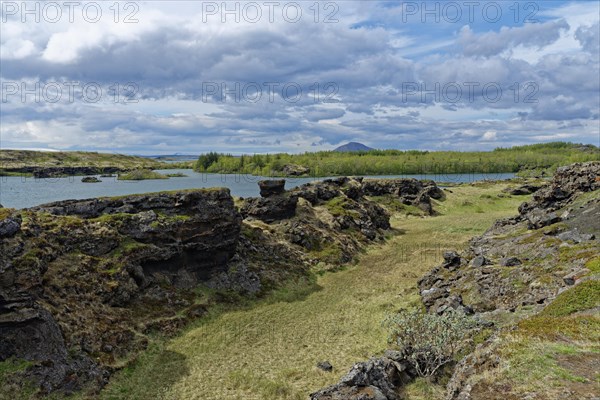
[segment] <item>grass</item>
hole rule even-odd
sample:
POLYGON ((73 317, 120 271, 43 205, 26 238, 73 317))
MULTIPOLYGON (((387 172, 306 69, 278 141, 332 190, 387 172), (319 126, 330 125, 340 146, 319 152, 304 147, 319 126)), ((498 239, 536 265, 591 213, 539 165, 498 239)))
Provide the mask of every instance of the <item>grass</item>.
POLYGON ((585 265, 590 271, 592 274, 600 273, 600 256, 598 256, 588 261, 585 265))
POLYGON ((348 198, 344 197, 336 197, 326 202, 325 206, 332 215, 337 216, 343 216, 358 217, 358 211, 352 209, 352 205, 353 201, 348 198))
POLYGON ((32 385, 24 384, 25 385, 10 384, 10 377, 26 370, 30 366, 34 363, 27 361, 10 358, 0 362, 0 386, 2 390, 0 393, 0 400, 28 399, 36 392, 36 388, 32 385))
MULTIPOLYGON (((399 215, 392 218, 392 224, 401 234, 393 236, 384 244, 374 245, 361 255, 356 265, 349 266, 338 272, 319 275, 308 292, 301 282, 295 285, 297 290, 278 291, 270 298, 258 302, 246 309, 223 312, 215 311, 179 336, 160 345, 160 349, 143 355, 136 363, 116 375, 100 397, 107 399, 125 398, 132 399, 156 398, 161 399, 305 399, 309 393, 337 381, 352 365, 386 349, 388 332, 380 325, 384 317, 400 308, 418 304, 417 280, 440 261, 443 250, 464 247, 472 235, 482 233, 498 218, 513 215, 522 199, 509 197, 495 200, 504 186, 497 184, 484 186, 467 185, 454 188, 445 201, 435 204, 440 216, 428 218, 399 215), (317 361, 329 360, 335 368, 333 374, 316 369, 317 361), (482 207, 486 213, 473 213, 473 207, 482 207), (492 195, 494 201, 478 197, 484 194, 492 195), (469 199, 474 203, 470 206, 458 206, 469 199), (166 365, 160 365, 165 356, 170 362, 166 365)), ((425 389, 418 381, 410 389, 412 399, 442 399, 440 388, 425 389)))
POLYGON ((541 315, 537 315, 519 322, 517 333, 524 337, 535 337, 543 339, 556 340, 587 340, 600 342, 600 318, 597 316, 578 316, 552 317, 541 315))
POLYGON ((600 281, 594 280, 590 280, 581 283, 573 288, 562 293, 548 306, 544 309, 540 315, 554 317, 558 317, 570 315, 576 312, 588 310, 596 307, 600 307, 600 281))
MULTIPOLYGON (((171 168, 171 164, 141 157, 118 154, 113 154, 92 152, 72 151, 51 152, 20 150, 0 150, 0 173, 5 169, 16 169, 28 167, 93 167, 101 169, 108 167, 120 167, 124 169, 147 168, 171 168)), ((4 174, 10 174, 10 172, 4 171, 4 174)), ((23 175, 19 171, 18 175, 23 175)))
POLYGON ((157 172, 145 169, 139 169, 119 174, 117 180, 143 180, 164 179, 169 179, 169 177, 165 175, 161 174, 157 172))
POLYGON ((558 355, 572 355, 584 351, 574 345, 555 342, 542 341, 534 339, 520 339, 506 348, 503 355, 509 360, 510 366, 505 372, 505 377, 518 386, 521 386, 520 392, 543 390, 548 389, 548 385, 553 386, 559 386, 563 384, 562 381, 581 382, 586 380, 576 375, 559 365, 556 360, 558 355))

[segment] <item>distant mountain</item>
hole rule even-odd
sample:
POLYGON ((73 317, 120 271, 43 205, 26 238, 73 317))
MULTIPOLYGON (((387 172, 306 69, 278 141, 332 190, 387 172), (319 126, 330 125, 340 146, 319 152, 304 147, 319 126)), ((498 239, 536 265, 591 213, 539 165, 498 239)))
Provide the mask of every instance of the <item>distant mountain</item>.
POLYGON ((350 142, 346 144, 341 146, 340 146, 333 150, 333 151, 340 152, 351 152, 366 151, 375 150, 361 143, 355 142, 350 142))

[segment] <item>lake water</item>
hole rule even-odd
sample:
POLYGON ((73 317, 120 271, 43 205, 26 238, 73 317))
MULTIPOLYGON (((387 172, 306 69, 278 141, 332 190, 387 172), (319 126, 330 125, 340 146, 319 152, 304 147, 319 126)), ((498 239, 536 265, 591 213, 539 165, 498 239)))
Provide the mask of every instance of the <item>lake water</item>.
MULTIPOLYGON (((162 173, 182 173, 188 176, 161 180, 129 181, 118 181, 116 177, 106 178, 98 177, 103 182, 97 183, 81 183, 81 176, 75 176, 60 178, 6 177, 0 177, 0 202, 4 207, 19 208, 26 208, 50 202, 69 199, 83 199, 99 197, 184 189, 218 187, 226 187, 230 189, 233 196, 248 197, 260 196, 257 182, 268 177, 255 176, 236 174, 215 174, 197 173, 192 170, 158 170, 162 173)), ((477 174, 465 174, 407 175, 373 176, 364 176, 376 178, 404 178, 431 179, 437 182, 445 182, 460 183, 484 180, 500 180, 513 178, 515 174, 509 173, 477 174)), ((307 178, 286 178, 286 188, 289 189, 311 181, 327 179, 311 177, 307 178)))

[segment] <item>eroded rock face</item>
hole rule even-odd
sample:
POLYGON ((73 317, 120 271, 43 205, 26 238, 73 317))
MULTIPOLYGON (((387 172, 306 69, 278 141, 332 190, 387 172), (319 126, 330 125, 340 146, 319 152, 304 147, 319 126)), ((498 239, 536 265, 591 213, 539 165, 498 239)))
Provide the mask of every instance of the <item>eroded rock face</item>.
POLYGON ((419 208, 429 214, 433 214, 433 208, 431 203, 431 199, 442 199, 444 195, 443 191, 436 185, 434 181, 426 180, 421 181, 414 179, 367 179, 363 181, 362 189, 365 194, 372 196, 393 195, 398 196, 403 203, 409 205, 413 205, 419 208))
POLYGON ((285 185, 286 181, 283 179, 279 180, 267 180, 259 181, 258 184, 260 189, 260 193, 261 197, 268 197, 285 193, 285 185))
POLYGON ((195 190, 56 202, 25 210, 5 212, 0 227, 0 332, 3 340, 0 346, 0 362, 12 357, 33 363, 19 376, 38 385, 42 393, 57 391, 67 392, 84 387, 101 388, 122 359, 147 347, 146 334, 156 331, 172 336, 190 320, 204 314, 212 302, 232 302, 232 293, 256 297, 288 280, 307 276, 310 266, 322 260, 335 264, 347 262, 369 242, 383 237, 383 231, 389 227, 389 217, 384 209, 364 197, 360 181, 345 178, 287 192, 280 192, 280 183, 266 197, 243 200, 242 211, 247 220, 243 221, 227 189, 195 190), (207 301, 197 294, 199 284, 211 288, 217 293, 207 301))
POLYGON ((270 197, 252 198, 246 199, 241 211, 244 218, 255 218, 267 222, 272 222, 285 219, 289 219, 295 215, 296 206, 298 198, 296 196, 282 195, 268 196, 270 197))
MULTIPOLYGON (((600 253, 600 241, 596 236, 600 229, 600 162, 593 162, 560 168, 550 183, 534 192, 532 199, 519 207, 519 215, 498 221, 481 236, 472 239, 469 248, 459 256, 454 269, 447 269, 448 260, 445 255, 443 264, 435 268, 418 282, 423 303, 430 312, 443 313, 450 308, 476 313, 477 318, 490 321, 501 321, 506 318, 520 318, 516 311, 527 309, 533 312, 541 310, 559 294, 570 286, 583 282, 590 271, 585 267, 586 261, 600 253)), ((465 400, 478 397, 474 393, 482 393, 482 387, 477 378, 498 366, 500 359, 496 348, 498 344, 491 338, 459 363, 447 387, 447 400, 465 400)))
POLYGON ((521 205, 518 216, 498 221, 483 235, 472 239, 469 249, 461 255, 451 252, 444 255, 444 263, 422 278, 419 283, 422 299, 428 310, 439 313, 449 308, 455 308, 482 313, 498 310, 512 311, 521 306, 534 306, 541 307, 552 299, 567 286, 574 284, 584 268, 583 261, 577 261, 577 256, 567 260, 559 254, 571 247, 575 253, 579 246, 588 253, 594 249, 600 252, 600 242, 594 233, 600 231, 600 196, 582 197, 582 195, 600 189, 600 184, 597 179, 600 173, 600 163, 594 162, 560 168, 551 182, 534 193, 532 200, 521 205))
POLYGON ((600 174, 600 162, 590 162, 582 164, 580 163, 558 168, 550 184, 538 190, 534 193, 531 201, 524 203, 519 207, 519 211, 522 218, 528 221, 528 225, 530 229, 538 229, 558 222, 562 219, 556 211, 566 206, 579 194, 596 190, 600 188, 600 180, 597 179, 600 174))
POLYGON ((118 358, 145 347, 145 340, 135 332, 137 324, 155 323, 152 318, 172 316, 176 311, 193 307, 188 290, 226 270, 236 251, 241 229, 241 218, 227 189, 136 195, 114 198, 58 202, 26 210, 16 211, 3 221, 0 244, 0 362, 12 357, 29 361, 33 364, 24 374, 38 384, 43 392, 75 390, 89 384, 100 386, 106 383, 109 371, 118 358))

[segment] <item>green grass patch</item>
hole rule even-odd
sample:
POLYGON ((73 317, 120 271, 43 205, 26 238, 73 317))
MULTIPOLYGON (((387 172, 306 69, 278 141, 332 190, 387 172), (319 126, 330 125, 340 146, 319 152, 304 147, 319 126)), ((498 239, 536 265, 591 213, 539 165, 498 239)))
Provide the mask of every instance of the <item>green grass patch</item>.
POLYGON ((5 219, 12 215, 15 210, 16 209, 8 208, 0 208, 0 221, 5 219))
POLYGON ((325 207, 332 215, 337 216, 345 216, 358 217, 358 212, 352 209, 353 201, 346 197, 340 196, 332 199, 325 203, 325 207))
POLYGON ((562 293, 540 313, 541 316, 556 317, 566 316, 576 312, 588 310, 600 306, 600 281, 594 280, 590 280, 581 283, 570 289, 562 293))
POLYGON ((0 400, 13 400, 28 399, 32 398, 37 390, 34 385, 26 382, 17 383, 11 383, 11 377, 25 371, 29 367, 33 365, 32 362, 20 359, 10 358, 1 362, 0 363, 0 400))
POLYGON ((600 272, 600 256, 595 258, 594 258, 585 263, 585 267, 589 269, 593 274, 598 273, 600 272))
POLYGON ((597 316, 570 316, 558 317, 537 315, 518 322, 516 334, 523 337, 536 337, 542 339, 552 340, 556 341, 561 340, 578 340, 596 342, 600 342, 600 318, 597 316))
POLYGON ((558 365, 557 358, 562 355, 572 355, 585 352, 586 351, 575 345, 557 342, 546 341, 533 338, 509 341, 500 352, 508 363, 509 367, 504 370, 503 378, 508 380, 513 387, 513 391, 522 392, 529 392, 544 391, 552 387, 559 387, 564 386, 564 382, 586 382, 585 378, 576 375, 571 371, 558 365))
POLYGON ((119 174, 117 180, 145 180, 166 179, 170 178, 167 176, 151 170, 139 169, 140 170, 135 170, 124 173, 119 174))
POLYGON ((559 251, 559 262, 561 263, 570 262, 576 260, 589 260, 596 257, 598 253, 598 245, 593 243, 583 243, 572 245, 560 246, 559 251))

